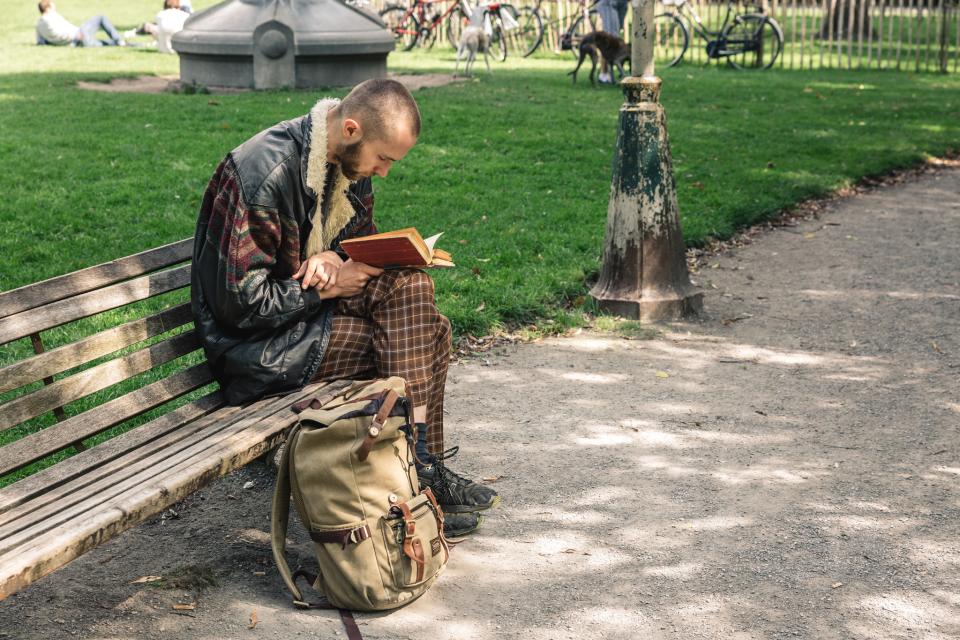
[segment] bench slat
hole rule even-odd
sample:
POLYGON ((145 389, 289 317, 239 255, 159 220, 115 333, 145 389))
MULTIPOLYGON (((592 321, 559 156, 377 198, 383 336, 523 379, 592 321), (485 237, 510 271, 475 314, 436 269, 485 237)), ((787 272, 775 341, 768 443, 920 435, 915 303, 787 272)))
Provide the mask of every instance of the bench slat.
MULTIPOLYGON (((122 483, 137 475, 145 472, 152 466, 160 470, 165 463, 165 459, 217 435, 219 430, 228 428, 245 417, 241 408, 227 406, 192 420, 182 421, 174 428, 164 427, 160 437, 145 441, 131 440, 122 443, 126 448, 111 459, 107 455, 97 466, 69 481, 48 489, 34 498, 0 512, 0 553, 6 548, 7 538, 20 531, 48 520, 58 518, 63 511, 98 495, 104 500, 122 491, 122 483)), ((56 523, 51 520, 48 524, 52 526, 56 523)))
POLYGON ((52 453, 69 446, 73 443, 101 432, 128 419, 138 416, 162 404, 211 382, 213 378, 207 363, 202 363, 145 386, 56 424, 22 438, 0 449, 0 476, 28 465, 52 453))
POLYGON ((192 317, 190 303, 184 303, 145 318, 134 320, 83 339, 34 356, 0 369, 0 393, 15 389, 67 370, 136 343, 166 332, 190 322, 192 317))
POLYGON ((157 472, 174 464, 182 455, 195 455, 205 447, 215 446, 218 441, 236 429, 255 424, 259 418, 288 409, 289 403, 282 397, 258 402, 251 406, 252 411, 216 412, 194 422, 182 424, 176 432, 168 435, 161 441, 147 445, 140 450, 125 454, 122 460, 107 465, 108 469, 95 469, 98 480, 91 482, 87 476, 77 482, 62 486, 36 500, 0 514, 0 555, 17 543, 15 533, 37 526, 51 528, 70 518, 71 510, 78 506, 84 510, 96 509, 97 501, 105 501, 131 487, 138 477, 152 469, 157 472))
MULTIPOLYGON (((104 501, 101 497, 93 496, 65 513, 72 518, 66 521, 58 517, 56 525, 47 519, 28 529, 3 542, 4 550, 0 552, 0 600, 140 521, 163 510, 214 479, 252 460, 283 440, 285 430, 296 416, 288 410, 291 403, 316 394, 324 384, 319 382, 284 398, 285 402, 269 415, 244 419, 217 434, 216 440, 204 439, 164 465, 147 465, 143 472, 126 483, 126 492, 104 501)), ((331 390, 323 395, 329 398, 338 391, 331 390)), ((259 409, 264 401, 249 408, 259 409)))
POLYGON ((117 260, 105 263, 22 287, 0 294, 0 319, 5 317, 138 276, 182 262, 191 258, 193 241, 192 237, 117 260))
POLYGON ((155 273, 38 307, 20 312, 0 319, 0 345, 22 338, 26 336, 76 320, 142 300, 189 285, 191 265, 187 265, 155 273))
POLYGON ((44 498, 38 503, 31 502, 8 511, 0 516, 0 556, 20 544, 29 545, 31 537, 44 533, 76 517, 84 517, 123 492, 133 489, 155 475, 161 474, 186 460, 207 458, 206 450, 219 447, 241 433, 256 431, 258 423, 273 416, 283 416, 289 425, 297 418, 289 409, 293 401, 288 396, 262 400, 239 412, 233 412, 228 419, 221 419, 220 412, 209 415, 192 424, 185 424, 176 433, 168 435, 162 442, 152 443, 139 451, 133 451, 114 463, 108 473, 103 473, 98 481, 92 483, 83 478, 81 482, 58 488, 55 505, 44 498))
POLYGON ((59 496, 58 489, 73 482, 75 487, 82 488, 117 468, 110 463, 149 442, 154 446, 163 446, 156 442, 174 430, 179 435, 195 421, 217 410, 217 416, 225 419, 241 408, 224 406, 224 400, 220 391, 215 391, 192 402, 177 408, 145 424, 57 463, 0 490, 0 516, 13 508, 30 501, 41 506, 59 496))
POLYGON ((96 392, 196 350, 199 346, 193 329, 120 358, 106 362, 43 387, 31 393, 14 399, 0 407, 0 432, 4 431, 54 408, 64 406, 73 401, 96 392))

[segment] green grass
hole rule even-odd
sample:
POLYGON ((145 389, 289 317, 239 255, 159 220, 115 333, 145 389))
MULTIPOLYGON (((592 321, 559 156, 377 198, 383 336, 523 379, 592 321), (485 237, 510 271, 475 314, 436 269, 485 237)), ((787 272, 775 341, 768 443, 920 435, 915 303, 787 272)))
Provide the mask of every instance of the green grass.
MULTIPOLYGON (((382 229, 415 226, 428 233, 446 231, 440 245, 452 251, 459 268, 436 274, 439 305, 459 334, 484 334, 500 327, 538 327, 547 330, 578 324, 589 280, 599 271, 620 92, 568 81, 573 59, 567 55, 496 63, 492 77, 481 72, 474 81, 416 92, 425 123, 419 145, 383 179, 375 180, 377 220, 382 229)), ((223 154, 259 130, 307 111, 318 97, 344 91, 289 91, 224 95, 112 94, 78 90, 77 81, 146 74, 176 74, 177 58, 142 49, 69 49, 32 46, 34 4, 27 2, 8 7, 0 32, 0 156, 7 162, 0 179, 3 204, 0 208, 0 291, 191 236, 203 188, 223 154)), ((688 245, 701 245, 713 237, 724 237, 799 201, 960 147, 960 77, 887 72, 801 71, 739 73, 720 68, 686 65, 661 71, 683 227, 688 245)), ((155 12, 154 2, 62 0, 59 10, 75 22, 96 11, 109 15, 120 28, 132 27, 155 12)), ((391 54, 393 71, 450 73, 453 53, 440 48, 430 53, 391 54)), ((49 348, 131 314, 123 309, 45 336, 49 348)), ((0 364, 24 356, 31 348, 24 341, 0 348, 0 364)), ((77 405, 77 411, 106 397, 106 392, 77 405)))

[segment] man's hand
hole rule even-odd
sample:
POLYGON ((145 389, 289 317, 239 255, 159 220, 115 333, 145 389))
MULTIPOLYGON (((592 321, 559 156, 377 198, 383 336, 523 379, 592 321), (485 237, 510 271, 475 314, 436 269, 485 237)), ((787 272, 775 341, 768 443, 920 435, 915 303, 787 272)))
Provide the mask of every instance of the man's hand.
POLYGON ((371 278, 381 275, 384 270, 366 264, 347 260, 340 268, 335 285, 322 291, 321 298, 336 297, 350 297, 360 294, 371 278))
POLYGON ((301 288, 305 290, 312 286, 322 290, 327 290, 337 285, 338 273, 343 263, 339 255, 332 251, 326 251, 310 257, 302 263, 298 271, 291 277, 296 280, 301 280, 301 288))

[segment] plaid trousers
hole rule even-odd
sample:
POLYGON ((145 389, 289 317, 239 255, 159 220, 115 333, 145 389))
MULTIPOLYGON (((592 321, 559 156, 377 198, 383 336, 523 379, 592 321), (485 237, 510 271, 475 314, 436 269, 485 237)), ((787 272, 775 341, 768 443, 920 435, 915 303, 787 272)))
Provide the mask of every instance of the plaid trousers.
POLYGON ((330 380, 334 379, 400 376, 407 381, 415 406, 425 406, 428 430, 428 446, 432 453, 443 451, 443 397, 452 344, 452 335, 450 321, 438 312, 435 302, 433 281, 425 272, 415 269, 391 269, 370 280, 362 292, 356 296, 339 299, 332 320, 331 336, 315 379, 330 380))

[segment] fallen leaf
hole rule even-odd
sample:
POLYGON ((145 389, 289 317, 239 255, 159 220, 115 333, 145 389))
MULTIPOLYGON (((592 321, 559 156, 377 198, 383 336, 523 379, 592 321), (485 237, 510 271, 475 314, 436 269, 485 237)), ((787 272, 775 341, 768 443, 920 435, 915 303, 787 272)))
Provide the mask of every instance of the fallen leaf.
POLYGON ((697 189, 702 191, 706 189, 703 183, 699 181, 695 181, 692 186, 697 189))
POLYGON ((831 585, 832 590, 840 587, 843 586, 844 583, 840 582, 836 582, 831 585))
POLYGON ((220 105, 220 102, 216 100, 208 100, 208 102, 207 104, 211 106, 216 106, 220 105))
POLYGON ((476 258, 476 260, 477 262, 486 263, 490 262, 491 259, 487 258, 476 258))
POLYGON ((936 341, 931 341, 931 346, 934 351, 938 353, 942 353, 942 351, 936 341))
POLYGON ((816 237, 816 234, 814 233, 804 233, 803 236, 804 239, 812 239, 816 237))
POLYGON ((263 571, 254 571, 253 574, 254 576, 261 577, 265 576, 265 572, 263 571))
POLYGON ((484 482, 491 483, 495 482, 500 479, 501 476, 496 475, 492 475, 490 476, 482 477, 482 481, 484 482))
POLYGON ((484 310, 485 308, 485 302, 481 302, 481 303, 475 310, 475 312, 480 312, 484 310))
POLYGON ((255 629, 258 623, 258 620, 256 610, 255 610, 250 613, 249 619, 249 623, 248 628, 251 629, 255 629))
POLYGON ((668 373, 664 371, 657 371, 655 374, 657 378, 668 378, 670 377, 668 373))
POLYGON ((129 583, 130 584, 140 584, 158 581, 163 579, 162 576, 143 576, 129 583))
POLYGON ((568 554, 577 553, 577 550, 572 548, 567 548, 569 549, 566 549, 562 552, 568 554))
POLYGON ((173 604, 172 609, 180 611, 193 611, 196 607, 196 603, 180 604, 173 604))

